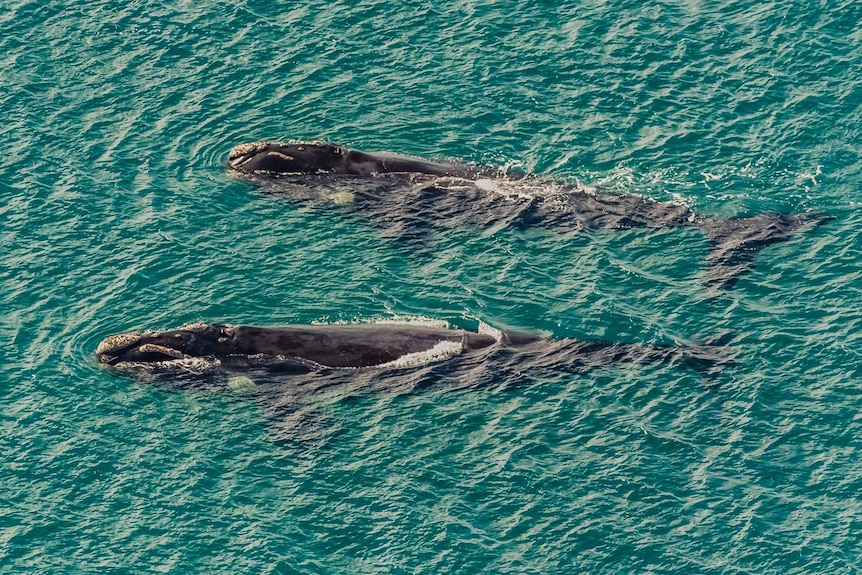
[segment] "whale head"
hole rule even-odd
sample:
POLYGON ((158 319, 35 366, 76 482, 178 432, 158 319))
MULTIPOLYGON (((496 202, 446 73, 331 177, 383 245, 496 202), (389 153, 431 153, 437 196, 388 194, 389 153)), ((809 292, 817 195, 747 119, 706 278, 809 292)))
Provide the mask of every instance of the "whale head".
POLYGON ((200 362, 201 358, 210 358, 213 362, 215 357, 229 355, 236 350, 232 326, 216 324, 194 324, 174 330, 159 332, 153 331, 141 333, 136 332, 114 335, 106 338, 97 346, 96 357, 99 363, 119 368, 130 367, 143 367, 155 370, 161 370, 185 363, 200 362))
POLYGON ((344 157, 344 148, 320 142, 287 144, 289 143, 259 141, 236 146, 229 152, 228 167, 237 172, 249 174, 279 175, 324 173, 337 171, 344 157))

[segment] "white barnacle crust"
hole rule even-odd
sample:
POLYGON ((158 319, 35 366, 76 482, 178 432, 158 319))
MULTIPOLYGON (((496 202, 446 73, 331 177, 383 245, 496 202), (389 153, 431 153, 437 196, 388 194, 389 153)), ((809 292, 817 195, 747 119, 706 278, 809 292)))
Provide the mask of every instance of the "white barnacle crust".
POLYGON ((114 365, 115 368, 132 372, 139 372, 160 373, 167 372, 197 374, 209 373, 218 369, 222 362, 218 358, 208 357, 197 357, 185 356, 181 358, 162 361, 134 362, 120 362, 114 365))
POLYGON ((141 339, 141 334, 134 332, 132 333, 127 333, 110 336, 102 341, 98 346, 96 352, 98 354, 103 354, 132 345, 141 339))
POLYGON ((230 155, 232 157, 243 156, 248 154, 253 153, 266 148, 267 144, 266 142, 249 142, 251 143, 240 144, 232 148, 230 155))
POLYGON ((238 145, 234 147, 231 151, 232 154, 237 155, 242 155, 251 152, 255 151, 259 145, 257 142, 247 143, 238 145))
POLYGON ((186 356, 178 350, 150 343, 141 345, 138 349, 140 353, 158 353, 172 357, 180 360, 186 356))

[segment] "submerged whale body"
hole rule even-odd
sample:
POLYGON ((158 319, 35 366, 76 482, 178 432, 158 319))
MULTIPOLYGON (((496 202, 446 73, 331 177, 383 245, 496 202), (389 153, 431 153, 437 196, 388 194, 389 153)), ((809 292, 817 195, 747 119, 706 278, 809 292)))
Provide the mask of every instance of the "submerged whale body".
POLYGON ((228 166, 233 172, 247 176, 260 185, 298 200, 332 200, 338 203, 346 203, 395 236, 409 239, 422 233, 415 228, 432 227, 454 227, 466 224, 485 227, 540 228, 562 232, 591 229, 673 228, 698 227, 706 234, 709 244, 705 281, 713 292, 731 287, 742 273, 751 268, 756 254, 763 247, 791 239, 800 229, 816 225, 830 219, 814 214, 788 214, 770 213, 747 217, 720 218, 698 213, 679 203, 656 201, 642 196, 596 192, 588 189, 563 185, 550 186, 533 176, 473 165, 439 162, 392 154, 370 153, 319 142, 304 143, 254 142, 233 147, 229 155, 228 166))

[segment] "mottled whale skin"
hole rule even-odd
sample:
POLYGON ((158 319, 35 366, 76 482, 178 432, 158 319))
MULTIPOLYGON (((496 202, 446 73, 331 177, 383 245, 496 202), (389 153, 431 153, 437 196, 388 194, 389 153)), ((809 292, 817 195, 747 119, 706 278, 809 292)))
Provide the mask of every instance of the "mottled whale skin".
POLYGON ((527 174, 480 166, 430 161, 392 154, 364 152, 322 142, 290 143, 260 141, 239 145, 230 150, 228 166, 232 172, 249 177, 256 183, 297 198, 314 197, 314 189, 327 189, 327 183, 340 179, 341 198, 346 194, 352 207, 396 236, 409 238, 421 235, 414 229, 426 225, 441 227, 469 224, 488 228, 509 227, 517 229, 540 228, 562 232, 592 229, 670 228, 697 227, 705 233, 709 242, 705 282, 713 294, 731 287, 741 275, 752 267, 756 253, 764 247, 791 239, 801 229, 815 226, 832 218, 812 213, 785 214, 769 213, 745 217, 719 218, 696 212, 680 203, 656 201, 642 196, 600 192, 596 190, 563 184, 546 194, 536 183, 545 181, 527 174), (490 181, 490 188, 505 184, 504 193, 487 190, 490 181))

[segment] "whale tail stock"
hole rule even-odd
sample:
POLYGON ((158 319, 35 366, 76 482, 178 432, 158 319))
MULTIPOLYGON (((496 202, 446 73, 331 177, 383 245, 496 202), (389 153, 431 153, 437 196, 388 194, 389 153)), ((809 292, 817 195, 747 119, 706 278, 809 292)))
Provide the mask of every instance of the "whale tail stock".
MULTIPOLYGON (((713 381, 724 368, 735 363, 736 350, 731 344, 734 335, 727 331, 703 341, 677 344, 616 342, 597 339, 544 338, 502 339, 503 346, 494 351, 494 362, 499 367, 519 372, 542 373, 564 372, 575 374, 606 366, 625 364, 664 364, 681 368, 699 375, 708 389, 713 387, 713 381)), ((513 385, 518 388, 524 382, 519 378, 514 378, 519 382, 513 385)))
POLYGON ((799 231, 812 228, 827 222, 835 218, 815 213, 782 214, 778 213, 768 213, 751 217, 722 219, 708 218, 700 222, 709 239, 709 250, 705 282, 713 293, 732 287, 741 274, 751 269, 756 253, 764 247, 789 240, 799 231))

